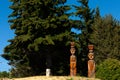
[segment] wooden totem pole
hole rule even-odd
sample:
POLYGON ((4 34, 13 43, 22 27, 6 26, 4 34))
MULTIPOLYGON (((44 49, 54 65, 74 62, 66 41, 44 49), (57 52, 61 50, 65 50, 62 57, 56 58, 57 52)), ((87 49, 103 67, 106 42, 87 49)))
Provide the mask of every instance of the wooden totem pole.
POLYGON ((93 47, 95 46, 91 45, 88 45, 89 52, 88 55, 89 60, 88 61, 88 77, 93 78, 95 78, 95 63, 94 58, 93 47))
POLYGON ((70 59, 70 76, 76 76, 76 65, 77 59, 76 61, 76 56, 74 55, 76 50, 75 49, 75 43, 73 42, 71 42, 71 46, 70 50, 71 54, 70 59))

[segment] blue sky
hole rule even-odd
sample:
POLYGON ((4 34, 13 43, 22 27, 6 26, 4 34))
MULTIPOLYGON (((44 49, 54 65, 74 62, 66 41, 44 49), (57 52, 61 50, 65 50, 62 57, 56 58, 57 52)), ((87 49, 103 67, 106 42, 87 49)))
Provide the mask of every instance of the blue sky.
MULTIPOLYGON (((14 38, 14 33, 11 29, 10 31, 10 26, 8 22, 8 14, 9 16, 12 11, 9 9, 9 7, 11 3, 10 4, 9 0, 1 0, 0 3, 1 3, 0 6, 0 29, 1 27, 0 32, 0 54, 1 54, 5 53, 3 51, 5 46, 6 46, 10 43, 6 42, 10 39, 14 38)), ((100 11, 100 13, 103 17, 104 16, 108 14, 112 14, 111 15, 118 20, 120 20, 120 8, 119 3, 120 5, 120 0, 90 0, 89 3, 89 5, 91 9, 94 8, 99 7, 100 11)), ((7 63, 8 63, 6 60, 1 57, 0 58, 0 71, 9 71, 10 67, 7 63)), ((74 4, 79 5, 76 1, 78 0, 68 0, 67 4, 71 4, 69 5, 74 4)), ((76 17, 72 17, 75 19, 76 19, 76 17)))

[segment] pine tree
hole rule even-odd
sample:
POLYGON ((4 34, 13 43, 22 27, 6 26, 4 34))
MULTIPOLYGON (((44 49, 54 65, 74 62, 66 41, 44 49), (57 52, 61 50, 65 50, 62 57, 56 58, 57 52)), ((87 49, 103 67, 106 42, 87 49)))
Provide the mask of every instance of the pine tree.
POLYGON ((87 76, 87 59, 88 49, 87 48, 88 44, 91 44, 90 39, 89 41, 90 36, 89 36, 92 32, 91 24, 93 23, 94 15, 94 10, 91 10, 88 5, 89 0, 78 0, 78 3, 80 3, 80 6, 74 6, 76 9, 75 15, 79 17, 80 21, 79 22, 81 23, 79 27, 78 25, 78 29, 82 30, 81 31, 81 34, 79 34, 79 42, 81 47, 80 50, 80 54, 78 55, 79 61, 78 60, 79 65, 78 70, 81 70, 79 72, 82 74, 80 75, 87 76))
POLYGON ((22 74, 19 76, 29 76, 27 75, 22 75, 25 73, 31 75, 45 74, 46 64, 48 65, 46 66, 52 68, 53 72, 53 74, 68 74, 69 67, 68 63, 69 65, 68 59, 69 61, 69 48, 67 45, 68 42, 71 41, 71 27, 69 19, 69 15, 67 12, 70 8, 70 7, 63 4, 67 1, 65 0, 45 0, 47 1, 41 0, 11 0, 12 4, 13 3, 10 7, 13 11, 11 15, 9 16, 10 18, 9 22, 11 23, 11 29, 15 30, 15 32, 16 36, 11 40, 9 40, 10 44, 9 45, 5 47, 5 52, 3 55, 4 58, 8 60, 11 65, 16 69, 17 73, 22 74), (28 68, 24 71, 23 72, 23 68, 28 68), (49 57, 49 61, 47 63, 46 61, 49 57), (28 73, 31 72, 30 74, 28 73))
POLYGON ((120 56, 119 49, 119 41, 118 41, 120 37, 118 36, 119 34, 120 29, 119 22, 115 21, 111 15, 109 15, 103 18, 99 17, 97 17, 95 19, 95 21, 93 25, 92 24, 93 34, 92 32, 91 37, 90 39, 93 44, 94 44, 95 48, 95 53, 94 51, 95 55, 96 64, 100 64, 99 63, 104 61, 106 59, 110 58, 119 59, 118 57, 120 56))

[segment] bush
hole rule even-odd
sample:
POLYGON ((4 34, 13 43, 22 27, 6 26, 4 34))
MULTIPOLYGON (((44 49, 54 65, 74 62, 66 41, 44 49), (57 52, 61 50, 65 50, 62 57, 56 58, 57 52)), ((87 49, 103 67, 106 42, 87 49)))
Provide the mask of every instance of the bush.
POLYGON ((120 80, 120 61, 115 59, 107 59, 99 65, 97 66, 96 71, 96 77, 101 79, 104 80, 120 80))
POLYGON ((0 73, 0 78, 4 78, 9 77, 9 73, 5 71, 1 72, 0 73))

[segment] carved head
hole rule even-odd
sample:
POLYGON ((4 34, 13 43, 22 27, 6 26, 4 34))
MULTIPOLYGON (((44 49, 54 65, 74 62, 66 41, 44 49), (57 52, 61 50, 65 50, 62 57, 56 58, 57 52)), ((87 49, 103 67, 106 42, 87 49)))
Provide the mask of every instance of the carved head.
POLYGON ((93 50, 94 46, 92 45, 88 45, 88 48, 89 50, 93 50))
POLYGON ((71 54, 75 54, 75 50, 76 52, 75 48, 71 48, 70 50, 71 54))
POLYGON ((89 52, 88 57, 90 60, 94 59, 94 53, 90 53, 89 52))
POLYGON ((73 47, 75 46, 75 42, 70 42, 72 48, 73 47))

